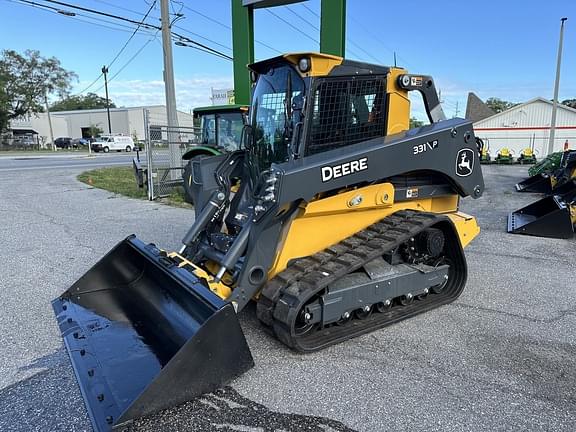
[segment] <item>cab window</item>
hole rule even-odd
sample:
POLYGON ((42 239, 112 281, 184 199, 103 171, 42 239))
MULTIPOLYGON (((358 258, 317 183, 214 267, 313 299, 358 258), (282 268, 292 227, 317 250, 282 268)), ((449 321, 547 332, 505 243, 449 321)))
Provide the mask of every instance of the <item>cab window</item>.
POLYGON ((234 151, 238 149, 244 124, 242 114, 240 113, 225 113, 217 115, 218 137, 218 146, 222 147, 228 151, 234 151))
POLYGON ((202 144, 216 145, 216 131, 215 127, 216 123, 215 116, 216 115, 212 114, 210 115, 206 115, 202 117, 202 144))

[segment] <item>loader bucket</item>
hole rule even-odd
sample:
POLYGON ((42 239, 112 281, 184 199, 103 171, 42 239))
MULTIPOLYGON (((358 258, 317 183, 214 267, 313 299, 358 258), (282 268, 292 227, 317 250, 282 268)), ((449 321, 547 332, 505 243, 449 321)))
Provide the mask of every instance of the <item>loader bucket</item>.
POLYGON ((542 193, 547 194, 551 193, 552 189, 552 183, 550 177, 546 174, 539 174, 529 177, 521 182, 520 182, 515 185, 517 192, 523 192, 542 193))
POLYGON ((205 281, 177 265, 153 245, 147 245, 131 235, 121 242, 64 293, 51 302, 87 408, 94 427, 97 431, 106 431, 135 419, 184 402, 207 392, 215 390, 253 367, 253 360, 233 307, 210 291, 205 281))
POLYGON ((570 206, 558 196, 552 195, 539 200, 527 206, 509 214, 507 231, 511 233, 553 238, 566 239, 570 238, 574 235, 574 231, 570 211, 570 206))
POLYGON ((576 196, 576 179, 572 179, 558 186, 553 189, 553 194, 561 196, 563 200, 569 202, 573 200, 576 196))

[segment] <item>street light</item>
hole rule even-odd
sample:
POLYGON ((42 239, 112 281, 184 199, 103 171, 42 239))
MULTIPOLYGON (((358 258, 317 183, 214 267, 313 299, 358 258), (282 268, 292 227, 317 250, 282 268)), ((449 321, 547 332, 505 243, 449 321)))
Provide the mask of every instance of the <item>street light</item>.
POLYGON ((562 54, 563 40, 564 24, 567 19, 565 16, 561 20, 560 36, 557 61, 556 78, 555 80, 554 95, 552 113, 550 129, 550 134, 547 154, 549 155, 553 153, 555 137, 556 120, 558 100, 559 84, 560 78, 561 60, 562 54))
POLYGON ((105 83, 106 104, 107 114, 109 133, 110 135, 111 133, 111 127, 110 108, 109 99, 107 78, 108 68, 104 65, 101 70, 102 74, 104 75, 105 83))

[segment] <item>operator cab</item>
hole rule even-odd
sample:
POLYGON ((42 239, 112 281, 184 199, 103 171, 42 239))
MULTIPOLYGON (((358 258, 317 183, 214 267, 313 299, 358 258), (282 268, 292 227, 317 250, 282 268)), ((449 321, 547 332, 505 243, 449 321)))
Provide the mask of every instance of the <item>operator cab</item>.
POLYGON ((255 83, 249 121, 249 131, 246 143, 254 166, 260 171, 267 169, 272 165, 354 144, 371 138, 385 136, 387 132, 386 116, 387 80, 390 68, 351 61, 325 54, 306 53, 285 55, 250 65, 252 79, 255 83))
POLYGON ((234 151, 239 149, 240 140, 248 109, 245 105, 222 105, 218 106, 202 107, 194 109, 194 118, 200 121, 200 131, 199 144, 219 148, 225 151, 234 151))

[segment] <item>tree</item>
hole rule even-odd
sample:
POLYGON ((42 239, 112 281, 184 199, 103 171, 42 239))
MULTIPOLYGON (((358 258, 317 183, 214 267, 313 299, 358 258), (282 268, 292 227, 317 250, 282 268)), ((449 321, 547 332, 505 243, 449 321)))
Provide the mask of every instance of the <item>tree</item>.
MULTIPOLYGON (((53 104, 50 108, 51 111, 83 110, 89 109, 106 108, 106 99, 94 93, 88 93, 84 96, 80 95, 70 96, 59 101, 53 104)), ((110 108, 116 108, 116 105, 110 101, 110 108)))
POLYGON ((568 100, 564 100, 561 102, 562 104, 572 108, 575 108, 576 110, 576 99, 566 99, 568 100))
POLYGON ((518 105, 518 103, 515 103, 503 100, 495 97, 490 97, 492 98, 487 99, 485 103, 489 107, 495 112, 498 113, 505 111, 513 107, 518 105))
POLYGON ((89 131, 90 137, 96 137, 100 136, 104 132, 102 128, 101 128, 96 124, 91 124, 89 128, 89 131))
POLYGON ((33 50, 26 50, 23 55, 12 50, 4 50, 0 59, 0 86, 2 90, 0 94, 0 130, 7 128, 9 120, 44 111, 43 106, 48 95, 56 93, 62 98, 68 94, 72 80, 76 78, 76 74, 66 70, 62 67, 60 61, 54 57, 45 58, 40 55, 39 51, 33 50))
POLYGON ((414 117, 411 117, 410 120, 410 129, 416 128, 420 127, 424 125, 424 122, 414 117))

